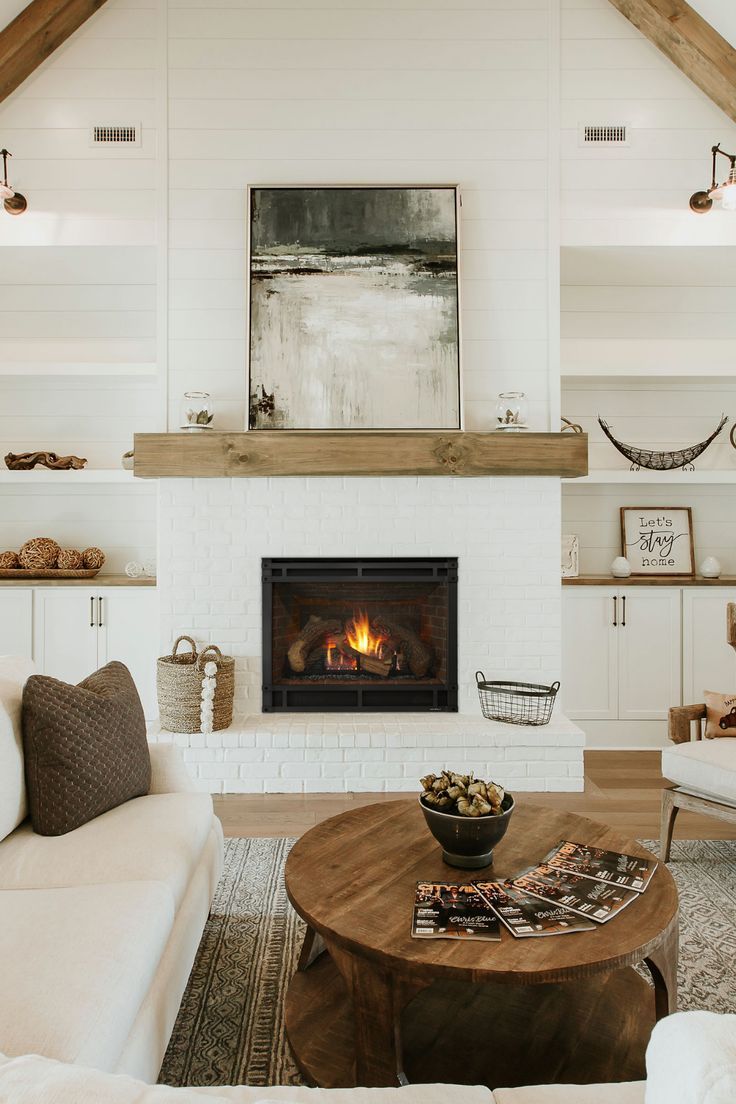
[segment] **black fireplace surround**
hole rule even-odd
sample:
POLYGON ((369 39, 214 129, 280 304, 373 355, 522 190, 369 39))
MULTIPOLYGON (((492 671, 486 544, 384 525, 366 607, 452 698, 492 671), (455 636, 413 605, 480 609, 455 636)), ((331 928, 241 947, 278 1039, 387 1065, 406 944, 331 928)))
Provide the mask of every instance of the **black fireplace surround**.
POLYGON ((263 711, 333 712, 457 711, 457 558, 311 558, 262 560, 263 711))

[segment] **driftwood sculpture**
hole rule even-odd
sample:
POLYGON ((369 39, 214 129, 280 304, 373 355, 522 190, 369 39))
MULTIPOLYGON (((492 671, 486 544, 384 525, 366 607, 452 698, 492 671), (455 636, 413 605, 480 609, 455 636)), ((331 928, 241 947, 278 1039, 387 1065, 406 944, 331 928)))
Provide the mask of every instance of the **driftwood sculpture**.
POLYGON ((55 452, 39 451, 20 454, 7 453, 5 459, 6 467, 11 470, 30 470, 39 465, 55 470, 76 470, 83 469, 87 463, 87 459, 71 455, 59 457, 55 452))

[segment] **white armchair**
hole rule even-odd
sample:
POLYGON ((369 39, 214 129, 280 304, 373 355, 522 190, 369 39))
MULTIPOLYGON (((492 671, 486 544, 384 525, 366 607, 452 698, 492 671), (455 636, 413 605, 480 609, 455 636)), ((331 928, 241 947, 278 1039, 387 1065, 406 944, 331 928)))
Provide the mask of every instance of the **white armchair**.
MULTIPOLYGON (((662 773, 673 785, 663 790, 661 808, 660 855, 663 862, 669 861, 675 818, 681 808, 736 823, 736 738, 705 739, 706 705, 699 704, 672 708, 669 712, 669 738, 674 746, 662 751, 662 773)), ((727 603, 727 640, 736 650, 736 603, 727 603)))

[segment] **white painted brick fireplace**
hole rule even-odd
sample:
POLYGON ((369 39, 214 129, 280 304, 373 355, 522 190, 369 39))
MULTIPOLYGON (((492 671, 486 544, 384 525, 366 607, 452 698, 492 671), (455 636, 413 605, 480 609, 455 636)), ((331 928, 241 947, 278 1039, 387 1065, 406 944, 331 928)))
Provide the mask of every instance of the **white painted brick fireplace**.
POLYGON ((450 765, 488 775, 517 790, 582 790, 584 734, 557 710, 550 725, 536 728, 492 723, 481 718, 473 673, 480 667, 489 678, 508 677, 550 683, 560 675, 560 483, 557 477, 431 478, 280 477, 220 479, 161 479, 159 575, 162 649, 169 650, 174 637, 187 632, 202 644, 214 642, 236 657, 236 695, 233 727, 207 736, 152 733, 152 739, 177 741, 203 785, 215 792, 310 792, 415 790, 420 773, 450 765), (261 561, 263 557, 336 557, 457 556, 459 713, 261 713, 261 561))

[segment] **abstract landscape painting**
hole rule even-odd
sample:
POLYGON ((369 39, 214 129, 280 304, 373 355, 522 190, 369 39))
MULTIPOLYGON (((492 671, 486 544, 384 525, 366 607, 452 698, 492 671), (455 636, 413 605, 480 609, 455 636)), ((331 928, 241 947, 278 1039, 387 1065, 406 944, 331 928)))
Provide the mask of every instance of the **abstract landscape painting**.
POLYGON ((249 425, 251 429, 460 429, 461 425, 458 312, 457 197, 456 187, 308 187, 252 187, 249 205, 249 425))

